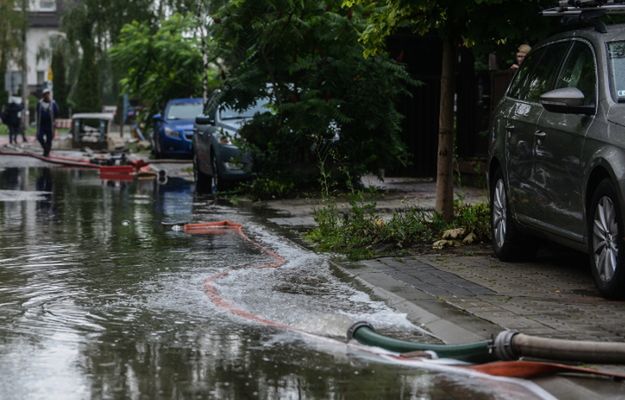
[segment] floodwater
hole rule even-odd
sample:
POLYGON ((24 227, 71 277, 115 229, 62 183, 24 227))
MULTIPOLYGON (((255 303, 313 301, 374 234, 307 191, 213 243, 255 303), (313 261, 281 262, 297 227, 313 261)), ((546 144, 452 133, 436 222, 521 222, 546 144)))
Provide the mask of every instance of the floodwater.
POLYGON ((0 157, 0 399, 15 399, 458 399, 541 398, 536 388, 459 373, 437 365, 400 364, 362 346, 345 344, 344 335, 349 324, 365 319, 384 332, 420 340, 431 340, 397 313, 333 276, 325 259, 279 237, 256 222, 255 216, 195 195, 188 181, 171 179, 163 186, 151 181, 101 182, 96 171, 46 167, 31 159, 0 157), (179 230, 181 222, 227 220, 242 223, 248 236, 284 257, 288 263, 279 268, 254 268, 269 261, 267 255, 234 233, 215 235, 188 235, 179 230), (208 297, 203 285, 210 277, 223 302, 208 297), (244 310, 257 319, 233 315, 232 308, 244 310))

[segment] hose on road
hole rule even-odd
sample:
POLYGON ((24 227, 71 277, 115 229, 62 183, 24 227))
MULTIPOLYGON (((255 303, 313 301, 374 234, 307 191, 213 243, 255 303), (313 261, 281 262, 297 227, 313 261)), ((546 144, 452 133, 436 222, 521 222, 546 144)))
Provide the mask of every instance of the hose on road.
POLYGON ((354 339, 363 344, 380 347, 390 351, 401 353, 405 353, 417 351, 432 351, 436 353, 438 357, 454 359, 471 362, 485 362, 497 360, 491 352, 491 347, 492 341, 489 340, 467 344, 451 345, 430 344, 413 342, 391 338, 377 333, 369 323, 365 322, 359 322, 350 327, 347 334, 347 340, 354 339))
POLYGON ((532 336, 512 331, 503 331, 497 335, 493 344, 493 351, 499 360, 514 360, 524 357, 547 359, 565 361, 572 361, 592 363, 602 363, 625 364, 625 343, 615 342, 600 342, 554 339, 532 336))

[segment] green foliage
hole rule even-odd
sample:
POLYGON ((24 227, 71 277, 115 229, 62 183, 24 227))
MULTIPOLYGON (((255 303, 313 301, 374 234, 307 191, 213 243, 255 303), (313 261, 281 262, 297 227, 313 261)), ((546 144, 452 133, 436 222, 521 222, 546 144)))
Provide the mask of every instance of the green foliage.
POLYGON ((460 45, 471 47, 477 46, 490 48, 490 52, 502 44, 511 43, 516 46, 521 41, 531 41, 542 38, 551 29, 554 19, 538 17, 540 10, 554 6, 556 2, 552 0, 473 0, 465 1, 443 0, 388 0, 384 2, 373 0, 343 0, 343 6, 348 7, 360 6, 366 7, 369 16, 366 28, 362 31, 361 39, 366 46, 366 54, 376 54, 384 48, 386 38, 400 28, 407 28, 420 35, 433 32, 442 37, 451 37, 460 45))
POLYGON ((100 112, 102 107, 101 96, 100 77, 96 58, 95 54, 95 50, 89 41, 85 41, 82 47, 83 51, 75 89, 71 100, 74 105, 75 112, 100 112))
MULTIPOLYGON (((158 19, 154 9, 155 3, 151 0, 82 0, 80 1, 65 1, 64 6, 64 11, 62 16, 61 27, 67 37, 66 56, 69 81, 67 85, 71 88, 70 103, 76 110, 93 111, 99 111, 103 100, 113 104, 120 93, 117 83, 119 71, 107 60, 107 52, 110 46, 118 42, 121 30, 124 25, 133 21, 141 21, 146 24, 154 24, 158 19), (79 66, 75 66, 75 60, 79 60, 79 66)), ((177 6, 166 0, 157 3, 171 10, 177 6)))
POLYGON ((67 63, 65 47, 65 42, 60 42, 52 44, 51 67, 53 74, 53 78, 54 98, 59 107, 61 115, 60 116, 65 118, 69 117, 68 112, 69 108, 68 104, 69 88, 67 81, 67 70, 66 65, 67 63))
POLYGON ((328 178, 335 180, 355 180, 363 173, 402 162, 404 149, 398 135, 401 117, 393 102, 411 81, 404 69, 383 57, 363 58, 357 27, 363 22, 359 14, 342 9, 336 4, 311 0, 297 1, 242 0, 228 3, 215 15, 215 36, 220 45, 227 72, 224 88, 224 99, 237 108, 245 108, 258 98, 269 97, 274 111, 258 117, 241 130, 241 134, 255 157, 255 174, 259 177, 268 177, 299 188, 319 186, 321 161, 329 171, 328 178))
MULTIPOLYGON (((196 21, 190 16, 175 14, 156 28, 144 22, 135 21, 123 27, 117 44, 110 49, 112 62, 125 72, 121 82, 122 90, 132 97, 144 101, 151 113, 155 112, 169 99, 174 98, 198 96, 202 94, 203 61, 199 46, 199 41, 196 37, 189 35, 196 21)), ((212 82, 216 77, 216 73, 212 71, 212 82)))
POLYGON ((449 223, 445 223, 441 215, 414 208, 396 211, 384 219, 376 210, 374 202, 363 200, 362 194, 357 194, 350 200, 350 209, 340 210, 334 201, 328 201, 325 206, 315 211, 314 216, 317 226, 307 234, 307 239, 315 243, 319 250, 341 253, 352 259, 370 258, 382 254, 391 253, 395 254, 415 248, 429 247, 435 240, 440 239, 443 233, 449 229, 462 228, 468 233, 476 234, 476 242, 485 242, 490 240, 490 216, 488 204, 469 205, 465 204, 456 204, 457 211, 454 220, 449 223))

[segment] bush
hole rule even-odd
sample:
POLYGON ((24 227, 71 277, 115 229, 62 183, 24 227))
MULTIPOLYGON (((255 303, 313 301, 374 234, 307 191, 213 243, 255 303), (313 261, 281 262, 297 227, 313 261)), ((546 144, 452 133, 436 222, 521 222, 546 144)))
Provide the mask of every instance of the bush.
POLYGON ((341 253, 352 259, 369 258, 379 254, 403 252, 411 248, 429 246, 436 240, 441 238, 445 231, 462 228, 465 235, 474 234, 474 243, 490 241, 490 216, 488 204, 473 205, 457 203, 455 219, 450 223, 445 223, 440 215, 414 208, 394 212, 385 220, 376 211, 374 202, 364 201, 359 194, 350 200, 350 209, 340 210, 334 201, 330 201, 322 208, 315 211, 314 216, 317 226, 307 234, 307 239, 316 244, 319 250, 341 253))
POLYGON ((388 168, 403 161, 405 152, 399 137, 401 117, 393 103, 411 81, 405 69, 386 57, 362 58, 363 48, 358 41, 358 33, 363 21, 357 12, 341 8, 340 3, 329 3, 310 0, 278 2, 263 0, 242 0, 225 4, 216 15, 215 40, 224 45, 222 58, 229 67, 224 85, 224 101, 236 108, 244 109, 259 98, 269 98, 274 112, 258 116, 239 132, 255 158, 254 173, 260 178, 267 178, 298 189, 310 190, 319 187, 322 165, 327 171, 325 178, 333 181, 328 185, 347 187, 365 172, 388 168))

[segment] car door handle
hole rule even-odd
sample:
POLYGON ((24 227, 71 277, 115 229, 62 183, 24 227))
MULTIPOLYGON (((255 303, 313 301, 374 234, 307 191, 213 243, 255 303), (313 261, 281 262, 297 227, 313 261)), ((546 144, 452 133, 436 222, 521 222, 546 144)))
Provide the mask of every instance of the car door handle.
POLYGON ((511 132, 517 129, 516 128, 514 125, 508 124, 510 125, 506 125, 505 128, 506 131, 511 132))
POLYGON ((543 131, 538 130, 538 131, 535 132, 534 135, 535 136, 539 138, 544 138, 548 135, 543 131))

